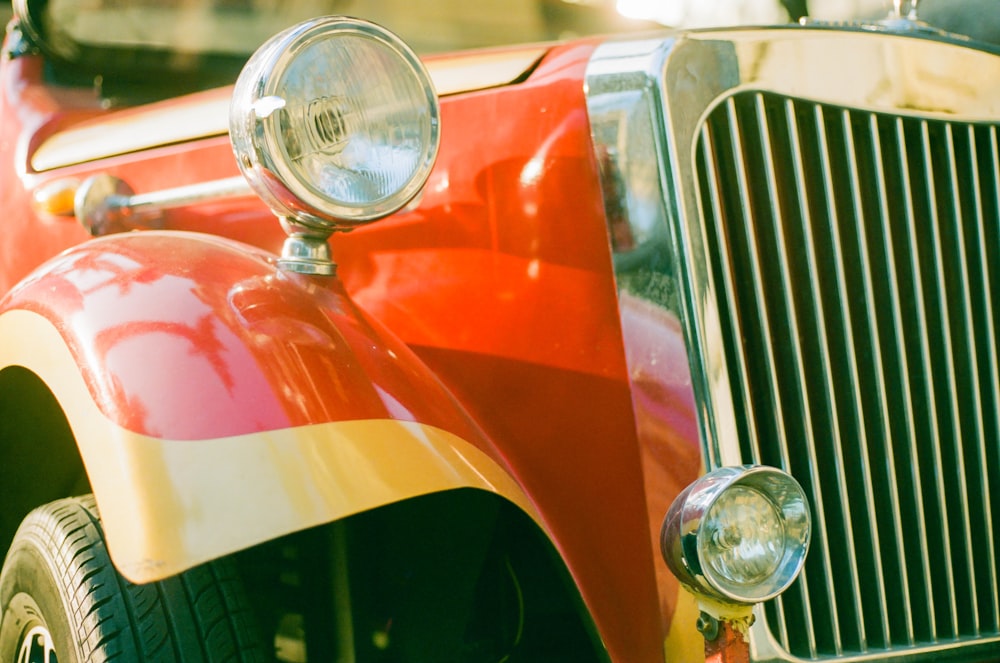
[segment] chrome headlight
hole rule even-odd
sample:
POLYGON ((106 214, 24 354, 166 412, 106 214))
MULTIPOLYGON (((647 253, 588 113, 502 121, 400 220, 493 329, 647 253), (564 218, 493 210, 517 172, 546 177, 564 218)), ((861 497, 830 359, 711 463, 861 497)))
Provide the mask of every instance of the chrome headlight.
POLYGON ((231 139, 239 166, 254 190, 281 217, 298 226, 324 233, 351 227, 389 215, 409 202, 427 181, 439 144, 439 103, 430 79, 420 60, 399 38, 375 24, 344 17, 325 17, 305 22, 276 35, 251 57, 237 81, 231 106, 230 125, 231 139))
POLYGON ((666 515, 661 532, 661 550, 668 565, 677 577, 694 592, 729 603, 752 604, 770 599, 784 591, 796 578, 804 563, 810 537, 811 523, 808 504, 800 485, 789 475, 774 468, 758 466, 720 468, 695 481, 676 498, 666 515))

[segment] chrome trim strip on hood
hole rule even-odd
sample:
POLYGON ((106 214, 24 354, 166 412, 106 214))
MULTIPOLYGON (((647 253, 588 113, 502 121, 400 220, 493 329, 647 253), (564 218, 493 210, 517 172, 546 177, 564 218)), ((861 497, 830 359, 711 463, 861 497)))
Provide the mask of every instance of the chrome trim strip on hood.
MULTIPOLYGON (((32 170, 39 172, 158 147, 228 134, 230 89, 224 88, 130 109, 126 109, 80 123, 54 134, 41 143, 30 159, 32 170)), ((425 62, 439 96, 443 96, 508 85, 517 81, 533 68, 549 49, 544 44, 524 47, 428 58, 425 62)))

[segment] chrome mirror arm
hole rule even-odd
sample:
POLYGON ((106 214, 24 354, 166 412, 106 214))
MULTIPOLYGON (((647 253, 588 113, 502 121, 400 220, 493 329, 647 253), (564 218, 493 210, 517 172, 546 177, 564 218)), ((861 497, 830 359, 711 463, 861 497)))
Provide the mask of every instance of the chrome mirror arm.
POLYGON ((77 189, 74 199, 74 213, 77 219, 92 235, 96 236, 136 229, 159 227, 163 211, 209 201, 247 197, 254 195, 244 177, 239 176, 137 195, 128 184, 119 178, 106 174, 99 174, 89 178, 77 189))

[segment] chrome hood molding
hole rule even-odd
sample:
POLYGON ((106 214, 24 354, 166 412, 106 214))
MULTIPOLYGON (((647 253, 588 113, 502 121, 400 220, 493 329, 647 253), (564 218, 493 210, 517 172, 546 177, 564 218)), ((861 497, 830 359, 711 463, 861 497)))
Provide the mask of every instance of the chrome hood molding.
MULTIPOLYGON (((231 89, 223 88, 193 94, 183 98, 110 113, 82 122, 55 133, 42 142, 31 158, 31 168, 38 173, 77 164, 169 145, 228 134, 231 89)), ((427 60, 426 65, 433 79, 438 95, 443 96, 511 84, 527 74, 547 52, 546 46, 526 46, 518 48, 433 57, 427 60)))

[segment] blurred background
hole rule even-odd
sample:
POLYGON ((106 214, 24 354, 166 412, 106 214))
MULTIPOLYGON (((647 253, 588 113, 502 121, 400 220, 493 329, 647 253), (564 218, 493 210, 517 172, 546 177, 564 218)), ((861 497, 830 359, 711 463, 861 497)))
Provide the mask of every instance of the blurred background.
MULTIPOLYGON (((619 17, 654 21, 661 24, 678 27, 692 27, 778 23, 794 20, 808 11, 810 16, 824 20, 843 20, 860 17, 870 18, 888 13, 892 4, 891 0, 538 0, 539 5, 551 5, 552 10, 581 11, 593 9, 606 16, 611 8, 619 17)), ((921 0, 919 4, 921 13, 936 17, 960 11, 974 22, 982 21, 996 25, 1000 11, 1000 0, 921 0)), ((437 12, 467 12, 480 9, 489 12, 490 5, 502 8, 506 3, 469 2, 465 0, 439 0, 425 5, 433 5, 437 12)), ((342 2, 349 14, 350 5, 374 6, 379 13, 392 10, 393 6, 411 5, 408 0, 369 1, 365 2, 342 2)), ((0 18, 6 23, 11 17, 11 2, 0 2, 0 18)), ((124 5, 130 4, 123 0, 98 0, 89 4, 124 5)), ((224 0, 216 0, 217 5, 235 4, 224 0)), ((139 0, 139 4, 156 4, 148 0, 139 0)))
MULTIPOLYGON (((182 4, 206 16, 225 15, 225 22, 239 21, 238 8, 256 7, 255 12, 283 13, 294 4, 298 13, 316 5, 310 16, 335 13, 359 16, 380 23, 402 35, 419 53, 487 45, 521 43, 635 29, 646 29, 663 25, 683 28, 717 26, 778 24, 793 21, 807 13, 814 19, 834 21, 887 16, 893 0, 477 0, 297 0, 293 4, 276 0, 185 0, 182 4)), ((79 29, 98 41, 116 41, 120 35, 156 30, 152 15, 173 3, 159 0, 47 0, 53 17, 63 13, 63 7, 87 5, 88 26, 82 23, 86 15, 76 10, 71 32, 79 29)), ((1000 44, 1000 0, 919 0, 920 18, 946 30, 970 35, 1000 44)), ((222 35, 206 19, 188 24, 193 33, 181 37, 201 40, 201 48, 214 39, 219 50, 228 51, 222 35)), ((6 24, 11 16, 11 2, 0 2, 0 19, 6 24)), ((258 20, 261 28, 270 23, 258 20)))

